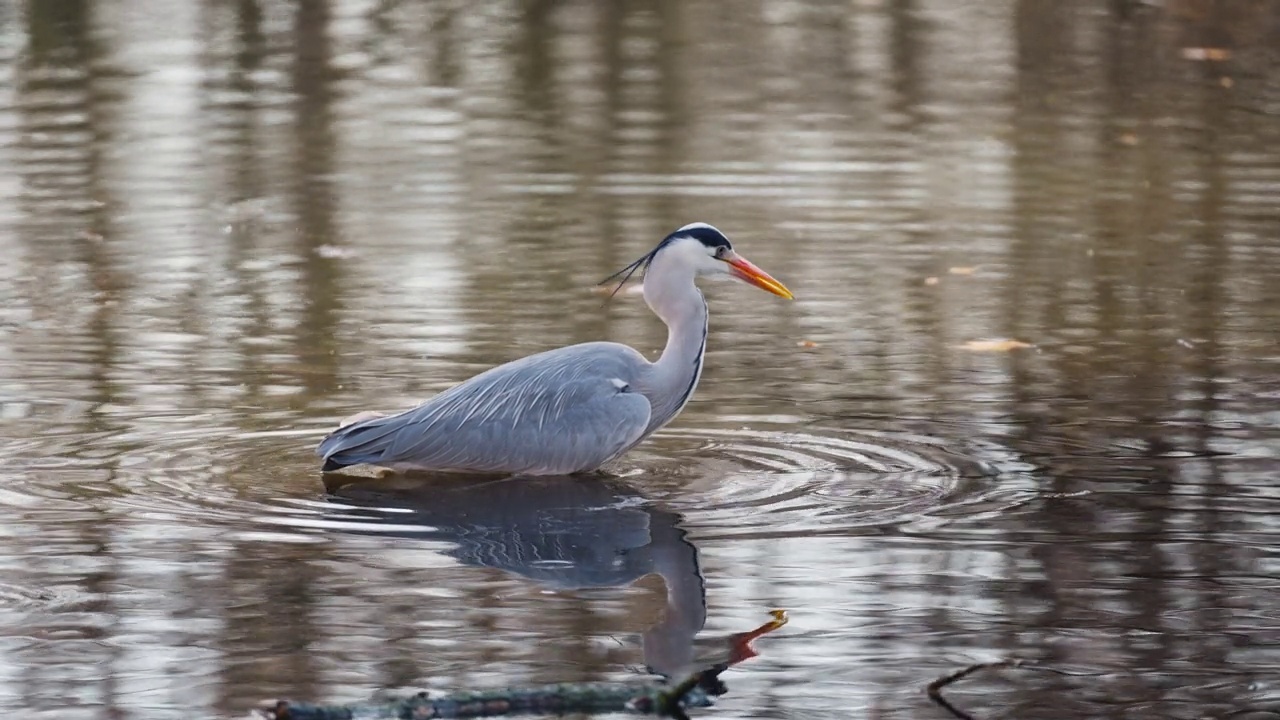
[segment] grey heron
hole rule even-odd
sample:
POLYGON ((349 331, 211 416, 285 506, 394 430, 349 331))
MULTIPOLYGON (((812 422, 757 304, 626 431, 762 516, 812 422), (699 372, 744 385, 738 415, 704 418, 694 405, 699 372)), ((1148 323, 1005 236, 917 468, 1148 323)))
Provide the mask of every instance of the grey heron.
POLYGON ((790 300, 794 295, 782 284, 734 251, 726 235, 707 223, 691 223, 669 234, 651 251, 601 283, 621 277, 619 288, 635 273, 642 272, 644 301, 668 327, 668 340, 660 357, 653 363, 628 345, 610 342, 589 342, 546 351, 497 366, 442 392, 413 409, 389 416, 363 412, 328 435, 317 448, 326 472, 362 463, 393 469, 541 475, 562 475, 593 471, 628 451, 674 418, 689 400, 701 375, 707 337, 708 307, 695 281, 699 276, 729 276, 790 300))

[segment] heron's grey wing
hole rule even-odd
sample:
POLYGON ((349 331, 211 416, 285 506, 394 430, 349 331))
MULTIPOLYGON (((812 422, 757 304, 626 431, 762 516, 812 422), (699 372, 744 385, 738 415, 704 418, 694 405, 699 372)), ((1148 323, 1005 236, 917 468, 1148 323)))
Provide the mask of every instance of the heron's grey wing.
POLYGON ((593 343, 535 355, 486 372, 443 393, 415 409, 393 416, 366 420, 343 427, 324 440, 318 450, 330 468, 362 463, 430 469, 543 474, 561 474, 595 469, 627 449, 644 435, 650 416, 649 400, 632 390, 627 380, 635 371, 634 350, 604 343, 593 343))

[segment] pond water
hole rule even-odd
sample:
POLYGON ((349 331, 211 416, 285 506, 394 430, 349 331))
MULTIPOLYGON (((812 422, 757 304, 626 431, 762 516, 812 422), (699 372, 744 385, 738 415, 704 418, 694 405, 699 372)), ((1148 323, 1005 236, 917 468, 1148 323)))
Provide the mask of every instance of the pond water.
POLYGON ((731 692, 705 718, 947 718, 921 692, 931 679, 974 662, 1022 657, 1040 667, 978 674, 950 692, 978 718, 1263 718, 1280 714, 1280 7, 1181 0, 951 3, 940 0, 529 2, 30 0, 0 10, 0 708, 59 720, 240 717, 266 698, 359 702, 382 690, 626 678, 684 665, 785 607, 792 621, 726 676, 731 692), (404 408, 494 364, 566 343, 609 338, 655 353, 666 331, 634 295, 604 303, 593 286, 682 224, 707 220, 798 295, 789 303, 741 285, 708 285, 713 324, 704 378, 684 414, 600 478, 324 482, 311 450, 326 430, 356 410, 404 408))

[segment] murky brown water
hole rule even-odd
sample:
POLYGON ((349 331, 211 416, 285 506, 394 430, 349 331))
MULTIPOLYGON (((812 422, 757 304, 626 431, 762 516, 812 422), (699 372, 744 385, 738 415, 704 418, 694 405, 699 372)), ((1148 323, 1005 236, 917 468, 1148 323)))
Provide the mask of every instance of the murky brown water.
POLYGON ((0 708, 62 719, 234 717, 264 697, 359 701, 382 689, 626 677, 686 661, 710 637, 756 625, 773 606, 791 609, 792 623, 728 678, 732 692, 708 718, 943 718, 920 694, 931 678, 974 661, 1022 656, 1061 673, 1018 671, 966 680, 952 695, 982 718, 1260 718, 1280 712, 1280 14, 1272 3, 1047 1, 1043 2, 442 2, 35 0, 0 8, 0 681, 0 708), (617 480, 324 486, 310 450, 336 418, 364 408, 399 409, 499 361, 567 343, 605 338, 657 350, 666 333, 634 297, 603 306, 590 286, 690 220, 711 221, 799 295, 791 304, 736 285, 710 287, 713 329, 706 373, 695 400, 669 430, 623 459, 617 480), (1033 345, 1008 351, 969 343, 1002 339, 1033 345))

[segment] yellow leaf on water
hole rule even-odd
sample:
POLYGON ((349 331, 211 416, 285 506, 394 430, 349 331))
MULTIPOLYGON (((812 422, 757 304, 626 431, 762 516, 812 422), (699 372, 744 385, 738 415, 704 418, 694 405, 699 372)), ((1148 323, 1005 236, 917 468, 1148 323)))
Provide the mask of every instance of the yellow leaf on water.
POLYGON ((953 275, 960 275, 965 276, 974 274, 977 268, 968 266, 949 267, 948 272, 953 275))
POLYGON ((320 257, 326 259, 349 259, 356 256, 356 252, 352 249, 348 247, 329 244, 324 244, 315 248, 315 253, 320 257))
POLYGON ((1199 61, 1223 61, 1228 60, 1231 56, 1231 52, 1228 48, 1210 47, 1184 47, 1181 52, 1183 58, 1188 60, 1199 61))
POLYGON ((962 344, 958 347, 973 352, 1007 352, 1018 349, 1033 347, 1031 344, 1016 340, 1010 339, 994 339, 990 340, 972 340, 962 344))
POLYGON ((797 346, 802 348, 809 349, 820 347, 818 343, 810 340, 802 340, 797 342, 797 346))

